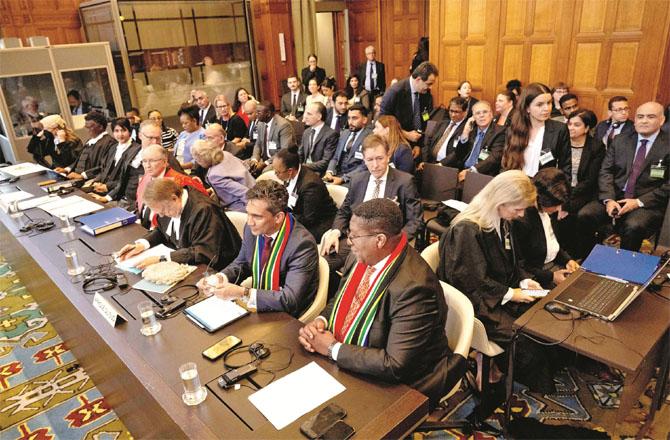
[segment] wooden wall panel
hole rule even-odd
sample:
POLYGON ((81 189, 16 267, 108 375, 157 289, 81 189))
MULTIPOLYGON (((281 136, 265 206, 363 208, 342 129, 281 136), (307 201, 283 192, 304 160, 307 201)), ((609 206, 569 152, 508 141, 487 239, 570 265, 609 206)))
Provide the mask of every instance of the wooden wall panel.
POLYGON ((378 0, 349 0, 347 3, 349 26, 349 36, 350 58, 352 69, 356 69, 361 63, 365 61, 365 48, 370 45, 374 46, 377 51, 377 57, 381 56, 380 47, 380 10, 378 6, 378 0))
POLYGON ((592 108, 601 118, 606 115, 607 100, 614 95, 628 96, 633 107, 655 98, 670 99, 670 79, 670 9, 666 0, 431 0, 430 28, 431 42, 440 41, 439 46, 431 45, 431 59, 436 62, 441 72, 435 92, 438 102, 445 103, 454 93, 454 85, 465 78, 473 82, 473 95, 481 99, 493 100, 509 79, 516 78, 525 83, 540 81, 550 86, 559 81, 565 81, 580 98, 583 107, 592 108))
POLYGON ((0 0, 0 36, 5 37, 17 37, 23 40, 24 46, 28 45, 27 38, 33 36, 48 36, 51 44, 67 44, 84 42, 78 11, 78 7, 81 0, 0 0))

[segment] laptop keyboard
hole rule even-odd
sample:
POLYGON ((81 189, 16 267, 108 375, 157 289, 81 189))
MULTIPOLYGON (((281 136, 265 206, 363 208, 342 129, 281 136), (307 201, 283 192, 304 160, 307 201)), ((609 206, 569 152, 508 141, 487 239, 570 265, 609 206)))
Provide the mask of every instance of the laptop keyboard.
POLYGON ((594 287, 592 291, 579 302, 578 306, 584 309, 592 311, 594 313, 604 315, 606 310, 611 304, 620 302, 627 293, 627 284, 605 279, 601 279, 594 287))

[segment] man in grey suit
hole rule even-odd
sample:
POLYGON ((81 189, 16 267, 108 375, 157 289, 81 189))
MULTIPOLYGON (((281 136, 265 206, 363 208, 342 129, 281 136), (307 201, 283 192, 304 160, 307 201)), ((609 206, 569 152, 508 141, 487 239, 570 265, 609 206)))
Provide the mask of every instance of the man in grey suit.
POLYGON ((640 248, 642 241, 660 228, 667 201, 667 191, 670 161, 670 136, 660 129, 665 120, 662 104, 654 102, 648 102, 639 106, 636 112, 634 122, 636 133, 620 134, 614 138, 608 148, 600 170, 598 183, 599 189, 598 201, 589 202, 578 213, 579 225, 587 240, 592 242, 597 227, 613 219, 621 236, 621 248, 636 251, 640 248))
POLYGON ((318 253, 315 241, 310 233, 287 212, 288 194, 286 188, 280 183, 273 180, 262 180, 247 193, 247 211, 248 217, 241 248, 237 258, 219 273, 200 280, 197 286, 202 290, 215 294, 224 299, 243 299, 250 308, 262 312, 284 311, 297 318, 312 304, 318 285, 318 253), (252 276, 252 288, 243 287, 237 284, 252 276), (253 260, 260 261, 255 270, 253 260))
POLYGON ((342 267, 349 253, 350 248, 347 238, 353 208, 366 201, 377 198, 387 198, 398 204, 402 212, 403 218, 403 229, 410 241, 414 238, 421 223, 423 213, 418 193, 412 175, 395 169, 389 166, 390 157, 388 144, 380 137, 374 134, 367 137, 363 143, 363 156, 367 171, 357 173, 352 177, 348 192, 342 205, 335 216, 332 228, 322 236, 321 252, 326 258, 332 271, 336 271, 342 267))
POLYGON ((324 179, 327 182, 339 185, 344 184, 348 184, 352 175, 359 171, 366 170, 363 161, 362 144, 364 139, 373 132, 367 126, 367 109, 359 104, 350 107, 348 114, 348 120, 349 128, 341 132, 335 153, 329 163, 324 179))
POLYGON ((297 74, 287 78, 287 84, 289 91, 282 96, 280 112, 283 117, 290 121, 300 121, 305 111, 307 95, 302 90, 300 81, 297 74))
POLYGON ((308 105, 303 118, 305 123, 309 127, 304 131, 301 144, 299 151, 301 163, 316 172, 321 176, 325 173, 329 163, 334 154, 337 147, 339 137, 338 133, 333 130, 324 123, 326 115, 326 106, 319 102, 314 102, 308 105))
POLYGON ((269 101, 262 101, 257 107, 257 118, 258 122, 257 137, 250 162, 250 171, 255 175, 260 174, 264 168, 272 162, 272 157, 279 149, 296 145, 293 130, 291 123, 279 115, 275 113, 275 109, 274 104, 269 101))

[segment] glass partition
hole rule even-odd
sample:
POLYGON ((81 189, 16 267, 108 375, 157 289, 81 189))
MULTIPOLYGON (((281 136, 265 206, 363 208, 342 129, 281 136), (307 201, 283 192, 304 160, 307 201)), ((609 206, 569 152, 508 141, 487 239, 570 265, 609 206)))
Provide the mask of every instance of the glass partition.
MULTIPOLYGON (((100 68, 98 69, 91 69, 62 72, 62 76, 70 109, 71 115, 84 115, 92 110, 97 110, 102 112, 109 118, 114 118, 117 114, 111 90, 112 90, 106 68, 100 68)), ((75 129, 81 128, 76 122, 75 129)), ((83 118, 72 118, 76 121, 83 118)))
POLYGON ((54 84, 51 74, 44 74, 26 75, 11 77, 0 78, 0 86, 3 92, 9 112, 12 118, 12 124, 16 137, 24 137, 32 135, 35 123, 48 114, 56 114, 60 112, 54 84))

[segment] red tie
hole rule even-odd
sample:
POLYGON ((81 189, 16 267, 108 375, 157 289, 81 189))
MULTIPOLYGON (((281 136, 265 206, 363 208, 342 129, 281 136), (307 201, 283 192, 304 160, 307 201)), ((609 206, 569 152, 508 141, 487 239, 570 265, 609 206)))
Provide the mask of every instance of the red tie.
POLYGON ((272 244, 273 240, 271 237, 267 237, 266 236, 264 245, 261 256, 261 269, 262 271, 265 267, 269 259, 272 247, 272 244))
POLYGON ((625 194, 625 198, 635 198, 635 190, 636 182, 640 175, 642 171, 644 162, 646 157, 646 153, 648 140, 646 139, 640 139, 640 145, 635 156, 629 176, 626 186, 625 194))
POLYGON ((343 340, 345 331, 347 331, 351 323, 357 314, 358 311, 366 298, 370 285, 370 280, 371 276, 375 270, 373 266, 368 266, 360 283, 357 289, 340 331, 341 332, 339 341, 343 340))

